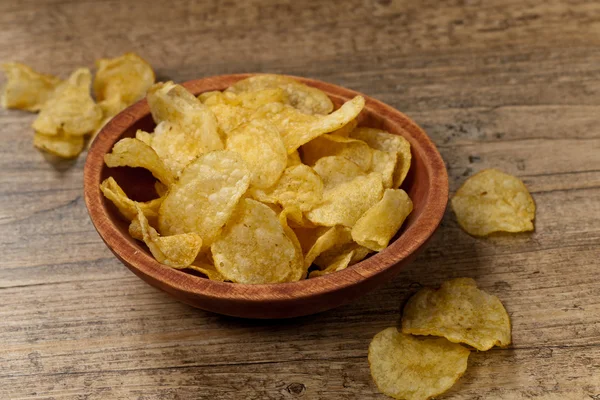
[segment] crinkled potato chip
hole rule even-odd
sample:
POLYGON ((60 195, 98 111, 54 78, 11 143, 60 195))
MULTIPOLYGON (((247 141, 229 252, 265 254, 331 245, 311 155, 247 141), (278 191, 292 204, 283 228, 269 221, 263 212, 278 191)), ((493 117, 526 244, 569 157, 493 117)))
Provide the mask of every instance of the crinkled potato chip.
POLYGON ((260 108, 253 114, 253 118, 263 118, 267 119, 275 125, 279 130, 281 134, 288 153, 293 152, 301 146, 326 133, 332 132, 342 127, 357 116, 363 109, 365 102, 363 96, 357 96, 342 105, 341 108, 328 115, 312 115, 304 114, 293 108, 279 103, 270 103, 260 108))
POLYGON ((369 172, 376 172, 380 173, 382 177, 382 181, 385 188, 392 188, 394 184, 394 178, 395 168, 397 164, 397 153, 393 152, 386 152, 378 150, 372 149, 372 162, 370 167, 369 172))
POLYGON ((372 173, 365 176, 359 176, 350 181, 341 183, 324 191, 323 196, 323 203, 306 214, 307 218, 312 222, 318 225, 328 226, 341 225, 352 227, 361 216, 373 205, 380 200, 383 194, 383 187, 381 177, 378 173, 372 173))
POLYGON ((398 332, 394 326, 380 332, 374 337, 369 346, 368 359, 372 377, 381 392, 396 399, 407 400, 426 400, 446 392, 465 372, 470 351, 460 345, 452 343, 442 338, 418 338, 398 332))
POLYGON ((371 147, 378 150, 397 153, 397 162, 394 174, 394 179, 393 188, 399 188, 404 180, 410 168, 412 157, 410 147, 410 143, 403 137, 399 135, 395 135, 388 132, 377 129, 360 127, 351 132, 350 137, 366 142, 371 147))
POLYGON ((475 236, 485 236, 495 232, 519 232, 532 231, 534 227, 533 223, 536 208, 533 199, 522 181, 516 177, 504 173, 495 169, 486 169, 468 178, 451 200, 451 205, 461 227, 468 233, 475 236))
POLYGON ((72 136, 61 133, 57 135, 45 135, 35 131, 33 144, 37 148, 55 156, 67 159, 76 158, 82 151, 84 147, 84 138, 81 136, 72 136))
POLYGON ((342 226, 336 226, 332 227, 319 227, 315 229, 296 229, 297 235, 304 252, 305 267, 308 269, 313 263, 316 258, 326 251, 337 245, 342 245, 351 242, 352 240, 349 229, 342 226))
POLYGON ((222 103, 219 103, 208 106, 211 111, 212 111, 216 118, 219 131, 221 132, 222 136, 226 137, 229 132, 252 119, 251 116, 254 111, 243 107, 222 103))
POLYGON ((295 264, 299 270, 296 274, 300 276, 298 278, 294 277, 293 280, 305 279, 307 273, 308 267, 301 268, 304 264, 304 260, 303 251, 301 245, 297 236, 294 230, 289 226, 288 221, 289 216, 293 214, 298 214, 302 215, 299 209, 295 207, 285 209, 280 213, 278 217, 285 234, 290 240, 293 244, 296 252, 295 254, 296 258, 295 264))
POLYGON ((333 104, 327 95, 318 89, 303 84, 291 78, 285 76, 269 74, 257 75, 241 80, 229 87, 226 91, 238 94, 245 92, 255 92, 267 89, 281 88, 287 93, 287 102, 295 108, 306 114, 329 114, 333 109, 333 104))
POLYGON ((291 152, 293 153, 288 154, 287 161, 287 167, 289 167, 302 164, 302 162, 299 154, 298 151, 291 152))
POLYGON ((150 250, 155 259, 161 263, 177 269, 189 267, 198 255, 202 246, 202 240, 199 235, 192 233, 187 233, 170 236, 160 236, 153 227, 150 226, 142 210, 138 208, 137 218, 141 231, 143 240, 150 250))
POLYGON ((371 250, 354 242, 350 238, 347 243, 340 242, 328 250, 320 254, 313 262, 316 265, 322 270, 336 262, 340 256, 351 252, 353 253, 349 265, 353 265, 361 261, 371 253, 371 250))
POLYGON ((356 118, 355 118, 339 129, 330 133, 333 135, 345 137, 348 137, 353 130, 357 127, 358 122, 356 118))
POLYGON ((323 270, 315 270, 310 272, 309 278, 314 278, 320 276, 326 275, 331 273, 340 271, 347 268, 350 264, 354 255, 354 249, 346 253, 341 254, 334 259, 331 264, 327 265, 323 270))
POLYGON ((351 232, 353 240, 359 244, 375 251, 380 251, 386 248, 392 238, 400 228, 408 215, 412 212, 413 206, 412 202, 406 192, 400 189, 386 189, 381 200, 368 209, 360 218, 353 227, 351 232))
POLYGON ((366 175, 365 171, 357 164, 344 156, 328 156, 319 159, 315 164, 313 168, 321 178, 326 188, 335 186, 341 183, 350 181, 357 177, 366 175))
POLYGON ((105 197, 111 201, 116 206, 119 211, 127 220, 132 221, 137 217, 139 210, 143 211, 144 216, 149 220, 152 225, 155 225, 157 220, 159 207, 164 199, 162 197, 145 202, 138 202, 130 199, 118 184, 111 176, 101 183, 100 188, 105 197))
POLYGON ((288 156, 282 140, 277 129, 269 122, 265 120, 253 120, 248 123, 241 126, 230 132, 227 138, 226 149, 239 153, 248 165, 252 173, 251 186, 264 189, 273 186, 279 179, 286 168, 288 156))
POLYGON ((302 158, 305 163, 309 165, 313 165, 321 158, 329 156, 341 156, 347 158, 355 163, 365 171, 370 170, 372 163, 372 156, 373 150, 363 141, 329 134, 325 134, 316 138, 302 146, 302 158))
POLYGON ((155 151, 143 142, 137 139, 131 138, 125 138, 118 141, 113 147, 112 151, 104 156, 105 164, 109 167, 118 167, 123 166, 144 168, 148 170, 159 180, 167 186, 171 185, 175 179, 170 171, 166 167, 155 151))
POLYGON ((427 288, 422 289, 409 299, 404 309, 402 320, 402 332, 409 334, 422 335, 442 336, 454 343, 464 343, 481 351, 486 351, 494 346, 507 347, 511 342, 511 326, 509 317, 504 307, 498 298, 479 289, 473 279, 467 278, 458 278, 443 283, 438 290, 427 288))
POLYGON ((141 225, 136 215, 135 219, 132 220, 128 228, 128 231, 131 237, 137 240, 143 241, 143 233, 141 225))
POLYGON ((69 78, 58 86, 47 101, 32 125, 36 132, 46 135, 57 135, 61 133, 73 136, 85 135, 94 131, 102 119, 102 111, 90 96, 89 90, 91 83, 91 72, 86 68, 80 68, 73 72, 69 78))
MULTIPOLYGON (((112 102, 119 102, 125 105, 130 105, 143 98, 146 94, 146 92, 155 81, 155 75, 153 69, 148 63, 135 53, 127 53, 122 56, 110 59, 100 59, 96 61, 96 67, 97 69, 93 84, 93 90, 98 102, 109 100, 112 102)), ((119 111, 111 115, 116 115, 119 111)))
POLYGON ((244 199, 240 203, 235 213, 222 232, 212 245, 211 249, 216 269, 228 280, 239 283, 252 284, 259 284, 295 281, 301 279, 304 270, 301 259, 298 258, 296 247, 286 234, 275 212, 265 205, 251 199, 244 199))
POLYGON ((62 81, 58 78, 50 75, 40 74, 24 64, 13 62, 1 64, 1 66, 7 78, 0 101, 3 108, 19 109, 36 112, 40 110, 51 96, 55 89, 62 81))
POLYGON ((177 182, 172 185, 159 210, 159 232, 164 235, 171 235, 183 233, 198 233, 206 246, 210 246, 223 226, 227 223, 241 197, 249 187, 250 172, 244 160, 236 153, 229 151, 215 151, 202 155, 188 166, 183 172, 177 182))
POLYGON ((251 191, 252 197, 262 202, 278 204, 284 208, 296 206, 303 212, 313 209, 320 204, 323 196, 323 184, 319 176, 315 173, 313 169, 305 165, 299 165, 287 168, 275 185, 268 189, 256 189, 251 191))

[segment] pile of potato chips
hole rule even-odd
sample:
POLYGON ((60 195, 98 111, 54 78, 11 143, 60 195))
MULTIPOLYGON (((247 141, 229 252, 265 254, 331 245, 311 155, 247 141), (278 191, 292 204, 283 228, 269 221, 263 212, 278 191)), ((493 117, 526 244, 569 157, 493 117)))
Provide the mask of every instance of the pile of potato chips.
POLYGON ((53 76, 41 74, 20 63, 6 63, 1 66, 8 78, 2 94, 1 105, 6 108, 20 109, 39 113, 32 126, 35 130, 34 145, 39 149, 62 158, 75 158, 82 152, 86 139, 91 140, 111 118, 130 105, 144 97, 147 90, 155 81, 155 75, 150 65, 140 57, 132 52, 113 59, 101 59, 96 62, 97 71, 92 83, 92 74, 88 68, 78 68, 65 81, 53 76), (93 83, 94 100, 89 92, 93 83))
POLYGON ((290 282, 340 271, 362 260, 373 252, 385 249, 412 210, 412 201, 400 187, 410 167, 411 159, 410 144, 403 137, 377 129, 357 127, 357 119, 366 102, 359 95, 336 110, 325 93, 284 76, 274 75, 258 75, 239 81, 224 91, 204 93, 196 97, 182 87, 171 82, 155 84, 148 89, 147 98, 156 127, 153 132, 138 131, 134 138, 121 139, 104 159, 108 167, 136 167, 148 169, 156 179, 156 199, 148 202, 132 201, 111 177, 102 183, 101 190, 130 222, 130 235, 145 242, 157 261, 175 268, 196 270, 214 280, 251 284, 290 282))
POLYGON ((460 344, 465 344, 479 351, 486 351, 494 346, 507 347, 511 342, 511 326, 509 317, 504 307, 498 298, 477 288, 475 281, 469 278, 458 278, 446 282, 437 290, 424 288, 411 297, 404 308, 401 332, 394 327, 388 328, 377 334, 370 344, 368 358, 372 376, 381 392, 396 399, 411 400, 426 400, 444 393, 463 375, 466 370, 470 350, 460 344))

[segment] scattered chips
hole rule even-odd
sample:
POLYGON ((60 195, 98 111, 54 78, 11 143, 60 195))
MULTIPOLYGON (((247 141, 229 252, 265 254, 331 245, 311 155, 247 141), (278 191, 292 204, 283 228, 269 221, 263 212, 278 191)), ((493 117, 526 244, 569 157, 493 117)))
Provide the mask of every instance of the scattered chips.
POLYGON ((100 59, 96 61, 96 66, 97 70, 93 84, 93 88, 96 99, 99 102, 109 101, 114 102, 119 102, 126 105, 130 105, 143 98, 146 94, 146 92, 155 81, 155 75, 151 66, 144 60, 135 53, 127 53, 121 56, 111 59, 100 59))
POLYGON ((486 351, 494 346, 507 347, 511 342, 511 327, 509 317, 504 307, 498 298, 477 288, 475 281, 469 278, 460 278, 444 282, 438 290, 427 288, 422 289, 412 297, 405 306, 402 321, 402 332, 409 334, 442 336, 454 343, 464 343, 481 351, 486 351))
POLYGON ((34 146, 39 149, 58 157, 68 159, 75 158, 80 154, 84 147, 84 137, 80 136, 72 136, 61 133, 54 135, 46 135, 35 131, 34 136, 34 146))
POLYGON ((398 332, 396 328, 392 327, 380 332, 374 337, 369 346, 368 359, 372 376, 377 386, 381 392, 396 399, 409 400, 426 400, 446 392, 463 375, 467 367, 467 362, 470 352, 462 346, 450 342, 443 338, 418 338, 398 332))
POLYGON ((5 108, 20 109, 30 111, 39 111, 45 104, 61 81, 59 78, 49 75, 40 74, 24 64, 13 62, 1 64, 1 67, 7 77, 7 81, 3 89, 2 95, 0 98, 0 104, 5 108))
POLYGON ((212 244, 211 248, 216 269, 227 279, 233 282, 252 284, 259 284, 296 281, 301 278, 304 270, 301 259, 298 255, 294 244, 286 234, 275 212, 265 205, 251 199, 244 199, 240 204, 238 208, 218 239, 212 244))
POLYGON ((413 206, 412 202, 406 193, 400 189, 386 189, 381 200, 375 204, 364 213, 353 227, 351 232, 353 240, 357 243, 370 249, 376 251, 380 251, 387 247, 389 242, 400 228, 408 215, 412 212, 413 206))
POLYGON ((517 178, 494 169, 486 169, 472 176, 462 185, 451 200, 452 208, 461 227, 468 233, 475 236, 485 236, 495 232, 522 232, 534 230, 533 221, 535 217, 535 204, 527 189, 521 180, 517 178))

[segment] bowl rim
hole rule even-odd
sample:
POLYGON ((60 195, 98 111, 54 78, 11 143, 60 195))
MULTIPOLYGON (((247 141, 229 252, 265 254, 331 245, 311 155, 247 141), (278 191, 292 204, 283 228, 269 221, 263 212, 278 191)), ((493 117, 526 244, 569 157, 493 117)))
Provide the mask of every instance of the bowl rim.
MULTIPOLYGON (((201 296, 207 299, 262 303, 296 300, 342 290, 381 273, 418 251, 424 245, 440 224, 448 203, 448 177, 444 161, 433 142, 417 124, 401 112, 380 101, 350 89, 318 80, 290 75, 285 75, 308 85, 317 87, 329 95, 350 98, 361 94, 366 100, 365 109, 377 109, 376 114, 383 118, 392 120, 411 133, 412 138, 407 138, 413 147, 416 142, 423 152, 424 165, 431 180, 430 189, 427 194, 424 208, 412 225, 384 250, 344 270, 314 278, 285 283, 257 284, 244 284, 215 281, 193 275, 161 264, 126 237, 110 219, 100 189, 100 185, 104 163, 104 156, 127 129, 151 112, 145 98, 132 105, 113 118, 99 133, 89 149, 84 168, 84 199, 91 220, 95 228, 110 250, 137 275, 144 275, 156 282, 161 282, 172 289, 189 296, 201 296)), ((212 90, 222 90, 234 82, 258 74, 253 73, 212 76, 189 81, 181 84, 195 95, 212 90)))

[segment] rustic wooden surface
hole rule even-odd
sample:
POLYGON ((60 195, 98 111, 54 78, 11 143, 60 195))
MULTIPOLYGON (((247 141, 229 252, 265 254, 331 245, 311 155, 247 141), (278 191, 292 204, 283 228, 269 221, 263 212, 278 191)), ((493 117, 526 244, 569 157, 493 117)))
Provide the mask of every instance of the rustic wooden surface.
POLYGON ((134 50, 149 60, 161 79, 185 80, 223 73, 266 71, 310 76, 361 91, 403 110, 424 127, 437 144, 449 167, 451 192, 469 175, 483 168, 496 167, 521 177, 531 190, 538 207, 535 233, 475 239, 461 231, 450 211, 430 248, 392 282, 347 306, 318 315, 285 321, 259 322, 223 317, 193 309, 146 285, 124 268, 101 242, 88 219, 82 199, 82 157, 76 162, 52 166, 32 147, 31 114, 0 110, 0 399, 383 399, 370 379, 366 357, 369 341, 375 333, 398 322, 400 305, 421 285, 435 285, 450 277, 469 276, 504 301, 514 324, 514 346, 471 355, 468 372, 444 399, 600 399, 600 285, 598 264, 600 231, 600 3, 594 0, 503 0, 291 2, 286 1, 156 2, 49 0, 1 0, 0 5, 0 61, 16 60, 64 77, 77 66, 92 66, 95 59, 134 50))

